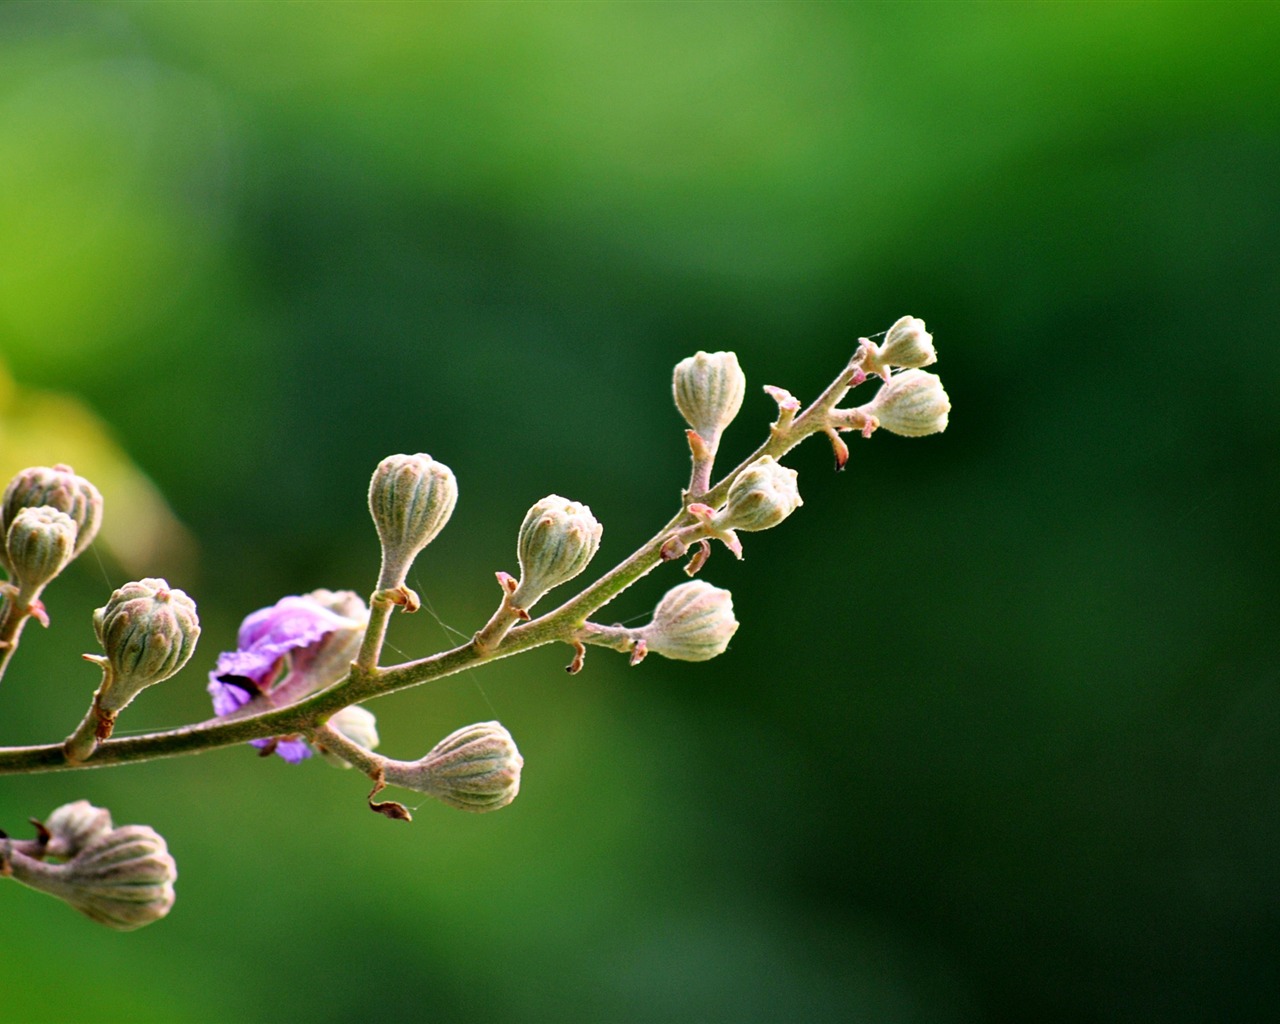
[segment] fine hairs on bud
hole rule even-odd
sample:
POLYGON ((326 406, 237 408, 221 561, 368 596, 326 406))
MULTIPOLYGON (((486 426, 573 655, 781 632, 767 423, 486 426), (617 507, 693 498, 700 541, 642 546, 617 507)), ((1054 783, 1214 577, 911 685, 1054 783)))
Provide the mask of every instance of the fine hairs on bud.
POLYGON ((509 732, 499 722, 491 721, 467 726, 454 732, 439 743, 423 758, 415 762, 384 762, 385 782, 430 795, 454 808, 475 812, 496 810, 512 802, 518 794, 523 760, 509 732))
POLYGON ((455 507, 458 495, 457 483, 452 470, 425 453, 392 455, 382 460, 372 476, 369 493, 369 507, 382 545, 382 564, 379 589, 390 590, 402 587, 414 559, 446 525, 455 507))
POLYGON ((19 509, 3 540, 8 556, 8 564, 18 585, 27 592, 34 594, 59 575, 74 557, 77 527, 71 517, 51 506, 39 506, 19 509))
POLYGON ((521 573, 519 584, 511 596, 513 606, 526 610, 551 589, 575 577, 583 571, 597 552, 602 536, 603 527, 592 514, 589 506, 553 494, 542 499, 529 509, 521 525, 518 537, 518 557, 521 573))
POLYGON ((798 471, 779 465, 771 456, 763 456, 745 469, 733 483, 729 491, 725 507, 713 520, 717 529, 755 531, 769 529, 783 521, 803 503, 796 483, 798 471))
POLYGON ((746 381, 735 352, 708 353, 700 351, 676 364, 673 376, 673 389, 675 404, 686 420, 713 451, 721 433, 738 414, 744 398, 746 381))
POLYGON ((891 326, 880 346, 872 346, 869 358, 864 365, 864 369, 872 373, 881 372, 887 379, 890 368, 918 368, 931 365, 938 360, 932 336, 926 329, 924 321, 912 316, 903 316, 891 326))
MULTIPOLYGON (((16 474, 9 483, 0 502, 0 539, 7 538, 10 529, 22 509, 49 506, 69 516, 76 526, 76 532, 72 558, 83 552, 95 538, 101 523, 103 500, 97 488, 87 480, 75 474, 69 466, 59 464, 52 467, 31 467, 16 474)), ((7 569, 11 569, 4 543, 0 543, 0 561, 7 569)))
POLYGON ((175 901, 174 884, 178 872, 164 839, 149 826, 131 825, 100 831, 73 852, 65 863, 50 863, 11 849, 3 860, 12 878, 30 888, 55 896, 93 920, 117 930, 129 931, 165 917, 175 901))
POLYGON ((937 375, 918 369, 911 369, 895 375, 880 390, 872 401, 863 408, 880 426, 894 434, 910 437, 926 436, 944 431, 947 427, 950 402, 937 375))
POLYGON ((163 578, 147 578, 127 584, 114 592, 106 605, 96 610, 93 619, 94 629, 106 657, 86 656, 102 665, 105 677, 98 693, 97 706, 102 710, 113 714, 123 708, 144 688, 167 679, 179 671, 194 653, 200 630, 194 601, 180 589, 170 587, 163 578))
POLYGON ((705 661, 723 654, 739 625, 734 616, 731 592, 702 581, 689 581, 669 590, 656 607, 652 621, 639 632, 644 649, 670 659, 688 661, 705 661))

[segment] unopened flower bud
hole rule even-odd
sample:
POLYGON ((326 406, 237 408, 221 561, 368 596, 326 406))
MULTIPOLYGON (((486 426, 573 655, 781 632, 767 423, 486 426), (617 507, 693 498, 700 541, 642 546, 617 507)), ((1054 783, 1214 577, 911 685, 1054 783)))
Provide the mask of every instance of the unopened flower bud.
POLYGON ((458 494, 456 479, 448 467, 425 454, 393 455, 381 461, 372 477, 369 493, 369 506, 382 546, 382 567, 379 589, 392 589, 402 586, 414 559, 447 523, 454 509, 458 494))
POLYGON ((724 652, 739 625, 734 616, 731 592, 702 581, 692 581, 673 587, 659 602, 651 622, 639 631, 646 650, 674 660, 703 661, 713 658, 724 652))
POLYGON ((110 812, 106 809, 93 806, 86 800, 80 800, 59 807, 48 816, 43 825, 48 835, 46 850, 48 856, 60 859, 67 859, 76 855, 86 846, 100 836, 110 832, 113 826, 110 812))
POLYGON ((74 557, 77 526, 70 516, 50 506, 20 508, 8 530, 5 540, 9 565, 16 583, 30 593, 36 592, 56 577, 74 557))
POLYGON ((947 428, 950 403, 938 376, 919 369, 910 369, 894 376, 881 389, 865 409, 885 429, 895 434, 911 437, 924 436, 943 431, 947 428))
POLYGON ((745 469, 735 480, 729 490, 725 507, 714 519, 717 529, 756 531, 768 529, 780 523, 803 503, 796 483, 798 472, 782 466, 770 456, 763 456, 745 469))
POLYGON ((877 368, 889 367, 912 368, 924 367, 936 362, 937 358, 931 333, 926 332, 924 320, 909 316, 903 316, 888 331, 883 342, 878 348, 877 368))
POLYGON ((688 423, 713 449, 722 431, 737 415, 743 402, 746 381, 735 352, 706 353, 701 351, 677 363, 673 376, 673 389, 675 404, 688 423))
MULTIPOLYGON (((362 706, 352 705, 335 713, 329 720, 329 725, 343 736, 367 750, 376 749, 380 741, 374 714, 362 706)), ((338 756, 327 751, 322 751, 323 756, 331 763, 344 768, 351 767, 350 763, 338 756)))
MULTIPOLYGON (((49 506, 68 515, 77 527, 72 559, 84 551, 94 539, 100 526, 103 505, 102 496, 93 484, 78 475, 68 466, 59 464, 52 467, 31 467, 20 472, 9 483, 0 502, 0 538, 7 537, 9 530, 21 509, 49 506)), ((4 546, 0 543, 0 563, 11 569, 4 546)))
POLYGON ((101 833, 62 864, 48 863, 15 853, 8 860, 9 871, 16 880, 32 888, 62 899, 75 909, 96 921, 118 930, 133 930, 164 917, 172 907, 175 897, 173 885, 177 875, 176 866, 163 838, 148 826, 129 825, 101 833))
POLYGON ((194 651, 200 632, 195 603, 182 590, 170 587, 164 579, 146 578, 128 584, 113 593, 107 604, 95 611, 93 620, 95 632, 105 652, 105 658, 94 657, 104 668, 104 678, 96 703, 101 710, 112 714, 127 705, 143 688, 168 678, 183 667, 194 651))
POLYGON ((521 573, 519 584, 511 596, 512 605, 527 610, 549 590, 575 577, 584 570, 599 548, 603 528, 587 506, 556 495, 550 495, 536 503, 526 514, 518 534, 518 557, 521 573))
POLYGON ((415 762, 387 762, 385 769, 385 782, 430 795, 444 803, 462 810, 481 812, 498 809, 510 803, 518 794, 523 760, 509 732, 497 721, 469 725, 456 731, 436 745, 425 757, 415 762))

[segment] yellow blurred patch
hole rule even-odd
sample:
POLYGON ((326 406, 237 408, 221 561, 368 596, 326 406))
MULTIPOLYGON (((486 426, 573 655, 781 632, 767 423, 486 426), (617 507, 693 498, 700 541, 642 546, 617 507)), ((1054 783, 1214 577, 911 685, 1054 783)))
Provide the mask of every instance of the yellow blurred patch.
POLYGON ((105 424, 75 397, 18 386, 0 361, 0 477, 5 481, 26 466, 65 464, 94 483, 104 496, 104 519, 95 547, 105 551, 130 577, 162 576, 191 584, 196 569, 197 545, 156 488, 111 437, 105 424))

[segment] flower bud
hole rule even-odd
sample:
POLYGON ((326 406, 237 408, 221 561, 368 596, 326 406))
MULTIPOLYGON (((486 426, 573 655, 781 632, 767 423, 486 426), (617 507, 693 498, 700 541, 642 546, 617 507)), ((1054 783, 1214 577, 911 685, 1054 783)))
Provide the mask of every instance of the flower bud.
POLYGON ((739 625, 734 617, 731 592, 702 581, 692 581, 673 587, 659 602, 651 622, 639 631, 646 649, 670 659, 688 661, 706 661, 724 652, 739 625))
POLYGON ((936 375, 917 369, 911 369, 895 375, 880 390, 872 401, 865 407, 867 412, 877 420, 879 425, 892 433, 910 437, 924 436, 946 430, 950 408, 949 399, 936 375))
POLYGON ((369 506, 382 546, 382 567, 379 589, 392 589, 402 586, 413 560, 444 527, 452 514, 458 495, 456 480, 451 469, 427 455, 419 453, 415 455, 393 455, 382 460, 372 476, 369 493, 369 506))
POLYGON ((886 367, 917 368, 931 365, 937 358, 931 334, 926 331, 924 320, 909 316, 903 316, 890 328, 878 350, 877 368, 886 367))
POLYGON ((5 538, 9 565, 16 583, 29 593, 36 593, 59 574, 73 558, 77 531, 77 526, 70 516, 50 506, 19 508, 5 538))
POLYGON ((527 610, 548 591, 580 574, 594 556, 600 544, 603 527, 593 516, 589 507, 556 495, 551 495, 536 503, 527 513, 518 534, 518 556, 521 572, 519 584, 511 596, 512 605, 527 610))
POLYGON ((60 859, 67 859, 76 855, 86 846, 100 836, 110 832, 113 827, 110 812, 106 809, 93 806, 86 800, 80 800, 59 807, 51 813, 43 824, 48 836, 46 851, 48 856, 60 859))
POLYGON ((104 668, 104 680, 99 690, 97 704, 104 711, 113 714, 128 704, 143 688, 168 678, 183 667, 194 651, 200 632, 195 603, 180 589, 171 589, 164 579, 147 578, 126 585, 114 592, 106 605, 95 611, 93 620, 95 632, 106 654, 106 658, 94 657, 104 668))
MULTIPOLYGON (((352 705, 337 712, 329 718, 329 723, 338 733, 367 750, 375 749, 380 743, 374 714, 361 706, 352 705)), ((327 751, 322 751, 323 756, 331 763, 344 768, 352 767, 349 762, 327 751)))
POLYGON ((385 782, 430 795, 444 803, 462 810, 481 812, 498 809, 512 802, 518 793, 523 760, 509 732, 497 721, 469 725, 456 731, 436 745, 425 757, 415 762, 386 762, 385 782))
POLYGON ((729 490, 725 507, 716 516, 714 522, 717 529, 755 531, 768 529, 780 523, 803 503, 796 483, 798 472, 782 466, 770 456, 763 456, 745 469, 735 480, 729 490))
POLYGON ((675 404, 690 426, 714 449, 721 432, 737 415, 743 402, 746 381, 735 352, 701 352, 678 363, 674 369, 673 388, 675 404))
POLYGON ((164 917, 172 907, 175 897, 173 885, 177 875, 176 866, 163 838, 148 826, 130 825, 103 832, 78 851, 64 864, 47 863, 15 853, 7 861, 13 877, 23 884, 61 899, 93 920, 121 931, 136 929, 164 917))
MULTIPOLYGON (((77 529, 72 559, 84 551, 94 539, 100 526, 103 504, 102 496, 92 483, 76 475, 70 467, 60 464, 51 467, 31 467, 20 472, 9 483, 0 502, 0 537, 6 537, 20 510, 26 508, 50 506, 68 515, 76 525, 77 529)), ((0 562, 10 569, 6 553, 0 544, 0 562)))

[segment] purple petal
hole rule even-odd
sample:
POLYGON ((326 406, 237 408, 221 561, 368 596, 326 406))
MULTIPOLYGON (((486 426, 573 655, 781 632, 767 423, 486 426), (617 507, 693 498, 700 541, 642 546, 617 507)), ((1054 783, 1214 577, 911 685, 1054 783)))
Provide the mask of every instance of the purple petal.
POLYGON ((275 739, 269 738, 249 741, 251 745, 261 749, 274 743, 274 753, 280 756, 288 763, 296 764, 312 756, 312 751, 305 741, 288 739, 275 739))
POLYGON ((269 685, 269 680, 279 665, 282 655, 253 651, 236 651, 220 653, 215 670, 209 676, 215 680, 228 675, 247 678, 265 689, 269 685))
POLYGON ((350 625, 350 620, 326 609, 312 598, 288 595, 275 605, 250 614, 243 622, 238 635, 239 651, 278 656, 293 650, 315 643, 334 630, 350 625))
POLYGON ((232 683, 214 679, 209 684, 207 688, 212 697, 214 712, 216 716, 224 716, 230 714, 247 703, 252 699, 252 694, 245 689, 232 683))

